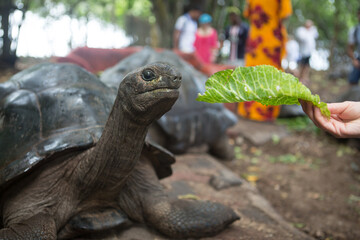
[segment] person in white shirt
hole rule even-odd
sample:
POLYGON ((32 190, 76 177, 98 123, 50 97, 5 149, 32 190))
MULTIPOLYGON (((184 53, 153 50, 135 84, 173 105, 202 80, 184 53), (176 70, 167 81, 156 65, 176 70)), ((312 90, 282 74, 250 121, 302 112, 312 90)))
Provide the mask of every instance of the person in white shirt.
POLYGON ((288 40, 286 44, 286 58, 287 62, 286 71, 291 73, 295 75, 296 76, 298 76, 297 66, 297 62, 298 62, 300 58, 299 51, 299 45, 297 41, 295 40, 293 35, 289 35, 288 38, 288 40))
POLYGON ((178 18, 175 24, 175 29, 173 37, 173 46, 174 48, 186 53, 192 53, 195 51, 194 47, 195 35, 197 30, 198 24, 197 26, 197 21, 200 16, 202 12, 199 7, 195 6, 191 6, 188 12, 178 18))
POLYGON ((301 58, 299 62, 300 67, 299 78, 300 81, 307 85, 309 84, 309 78, 310 66, 309 61, 310 63, 310 58, 312 54, 316 48, 316 40, 318 37, 318 33, 317 28, 312 24, 314 23, 310 20, 306 20, 304 26, 299 27, 296 31, 296 36, 299 42, 300 50, 300 56, 301 58))

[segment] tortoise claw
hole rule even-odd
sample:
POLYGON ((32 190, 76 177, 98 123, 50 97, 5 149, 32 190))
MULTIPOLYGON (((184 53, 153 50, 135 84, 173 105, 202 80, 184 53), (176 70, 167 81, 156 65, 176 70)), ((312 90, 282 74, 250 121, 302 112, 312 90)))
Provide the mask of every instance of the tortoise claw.
POLYGON ((178 199, 171 202, 163 202, 156 205, 156 211, 149 215, 148 222, 155 228, 164 234, 171 237, 182 238, 197 238, 214 236, 223 230, 229 225, 240 218, 231 208, 221 204, 208 201, 203 201, 184 199, 178 199))

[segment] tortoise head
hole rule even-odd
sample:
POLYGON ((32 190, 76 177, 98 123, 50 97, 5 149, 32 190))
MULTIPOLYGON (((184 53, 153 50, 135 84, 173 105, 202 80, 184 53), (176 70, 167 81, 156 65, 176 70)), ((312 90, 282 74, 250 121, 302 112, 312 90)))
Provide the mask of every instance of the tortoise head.
POLYGON ((153 63, 131 72, 126 75, 119 87, 119 91, 118 95, 123 99, 123 106, 125 111, 130 114, 130 117, 138 122, 149 123, 159 118, 165 113, 169 111, 179 96, 179 88, 181 84, 181 74, 171 65, 164 63, 153 63))

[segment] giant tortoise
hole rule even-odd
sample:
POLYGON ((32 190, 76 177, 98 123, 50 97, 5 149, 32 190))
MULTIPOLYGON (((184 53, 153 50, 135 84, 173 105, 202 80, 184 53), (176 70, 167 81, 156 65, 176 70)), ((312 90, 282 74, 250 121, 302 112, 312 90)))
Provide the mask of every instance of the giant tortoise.
POLYGON ((150 48, 144 48, 142 51, 135 53, 119 62, 117 65, 104 71, 100 79, 111 88, 118 89, 119 83, 127 73, 138 67, 151 63, 159 61, 165 61, 175 66, 182 73, 182 85, 180 88, 180 95, 178 100, 170 111, 166 113, 150 127, 148 137, 162 146, 175 153, 182 153, 191 147, 206 144, 209 146, 209 152, 213 155, 221 159, 232 159, 233 155, 233 149, 229 142, 226 134, 226 130, 237 122, 236 116, 221 104, 213 104, 196 101, 198 93, 205 91, 205 82, 207 78, 205 75, 199 72, 173 52, 168 50, 160 52, 154 50, 150 48))
POLYGON ((160 147, 144 142, 149 125, 170 109, 178 97, 181 80, 181 74, 168 64, 159 63, 151 64, 128 73, 122 82, 116 96, 97 78, 81 68, 70 64, 52 64, 48 63, 34 67, 19 73, 10 80, 0 85, 0 211, 1 221, 0 239, 66 239, 119 227, 130 221, 142 222, 171 237, 199 237, 215 235, 238 218, 231 208, 218 203, 185 199, 170 200, 166 194, 156 175, 163 177, 169 175, 170 167, 174 160, 171 154, 160 147))

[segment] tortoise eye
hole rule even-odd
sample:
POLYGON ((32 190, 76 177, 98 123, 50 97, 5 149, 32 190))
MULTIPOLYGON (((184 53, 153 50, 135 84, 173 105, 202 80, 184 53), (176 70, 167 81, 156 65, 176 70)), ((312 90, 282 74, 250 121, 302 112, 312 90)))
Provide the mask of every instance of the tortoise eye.
POLYGON ((145 69, 144 71, 143 69, 142 76, 143 80, 148 81, 150 81, 156 78, 156 77, 155 73, 151 70, 149 69, 145 69))

